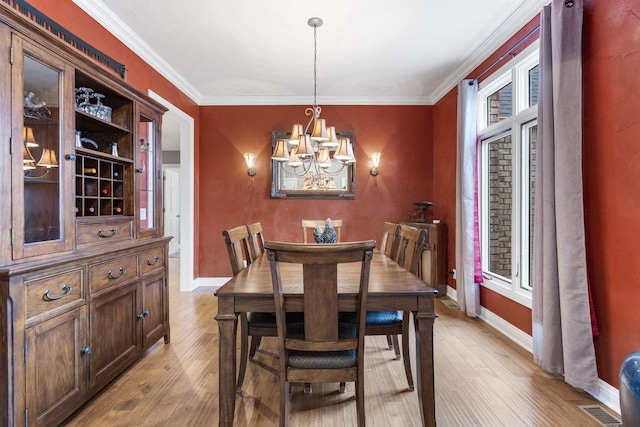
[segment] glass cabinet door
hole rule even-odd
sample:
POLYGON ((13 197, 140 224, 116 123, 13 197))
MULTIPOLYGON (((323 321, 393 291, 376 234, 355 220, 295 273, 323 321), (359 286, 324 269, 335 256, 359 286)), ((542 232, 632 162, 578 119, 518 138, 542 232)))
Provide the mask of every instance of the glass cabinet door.
POLYGON ((136 164, 138 176, 137 204, 138 208, 138 231, 139 237, 157 236, 162 234, 161 211, 161 161, 158 138, 159 134, 159 120, 153 112, 142 109, 138 115, 137 144, 138 153, 136 164))
POLYGON ((71 102, 67 97, 71 92, 72 73, 68 65, 53 55, 15 36, 12 41, 14 57, 12 68, 12 92, 14 113, 12 120, 12 196, 14 209, 13 226, 13 255, 15 259, 72 249, 72 212, 67 212, 71 209, 70 168, 66 163, 65 156, 70 150, 68 126, 71 102))

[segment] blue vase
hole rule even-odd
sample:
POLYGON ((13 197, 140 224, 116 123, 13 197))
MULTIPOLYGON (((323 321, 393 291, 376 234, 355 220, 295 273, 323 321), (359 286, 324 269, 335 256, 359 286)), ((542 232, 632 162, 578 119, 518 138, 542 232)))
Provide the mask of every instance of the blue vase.
POLYGON ((640 351, 635 351, 626 357, 621 366, 619 383, 620 402, 622 421, 625 426, 640 426, 640 351))

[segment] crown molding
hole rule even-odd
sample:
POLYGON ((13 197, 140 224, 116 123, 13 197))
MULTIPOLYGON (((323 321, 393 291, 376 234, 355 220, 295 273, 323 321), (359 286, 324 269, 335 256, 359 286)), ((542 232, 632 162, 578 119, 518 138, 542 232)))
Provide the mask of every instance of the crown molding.
POLYGON ((157 53, 147 44, 127 25, 99 0, 72 0, 74 3, 100 24, 146 62, 197 104, 201 104, 202 94, 186 80, 157 53))
POLYGON ((530 21, 541 12, 542 8, 550 3, 550 0, 522 0, 521 5, 511 12, 506 12, 501 24, 487 39, 479 39, 473 44, 468 47, 467 51, 466 60, 451 73, 450 77, 442 82, 430 96, 430 98, 437 102, 461 81, 464 79, 484 61, 530 21))
MULTIPOLYGON (((260 96, 250 95, 248 96, 227 96, 203 97, 200 104, 202 106, 245 106, 249 105, 254 106, 283 105, 312 105, 312 97, 308 96, 260 96)), ((319 105, 433 105, 433 99, 425 96, 318 96, 317 101, 319 105)))

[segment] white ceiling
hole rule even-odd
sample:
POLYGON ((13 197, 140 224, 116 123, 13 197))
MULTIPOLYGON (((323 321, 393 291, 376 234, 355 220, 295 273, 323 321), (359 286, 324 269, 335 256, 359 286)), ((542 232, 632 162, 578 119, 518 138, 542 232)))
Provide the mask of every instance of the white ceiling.
POLYGON ((313 100, 313 29, 306 23, 310 17, 319 16, 325 24, 317 29, 317 91, 319 104, 429 105, 436 102, 541 10, 550 0, 317 0, 187 0, 72 0, 200 105, 310 105, 313 100))

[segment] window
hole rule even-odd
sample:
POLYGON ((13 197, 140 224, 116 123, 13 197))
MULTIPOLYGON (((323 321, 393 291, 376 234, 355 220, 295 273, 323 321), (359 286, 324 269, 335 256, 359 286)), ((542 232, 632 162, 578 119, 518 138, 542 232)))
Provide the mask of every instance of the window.
POLYGON ((484 282, 484 286, 527 306, 531 307, 531 277, 536 156, 538 91, 539 83, 538 46, 536 42, 479 85, 478 111, 480 147, 479 158, 479 183, 480 233, 484 282))

